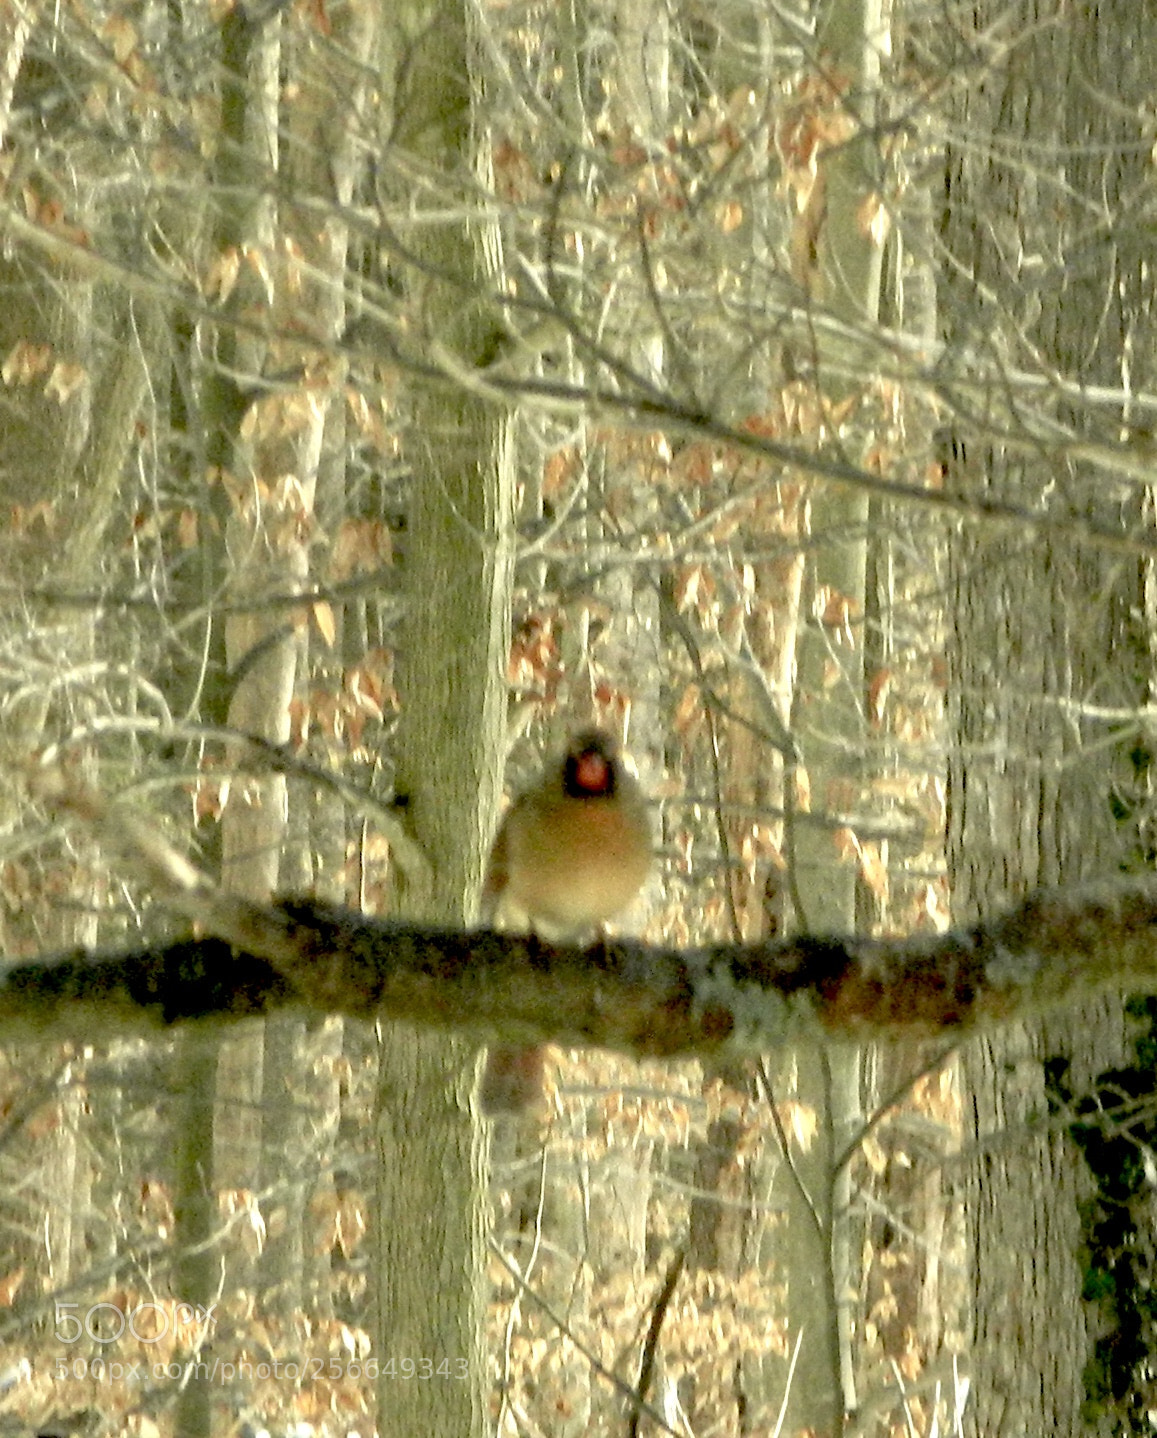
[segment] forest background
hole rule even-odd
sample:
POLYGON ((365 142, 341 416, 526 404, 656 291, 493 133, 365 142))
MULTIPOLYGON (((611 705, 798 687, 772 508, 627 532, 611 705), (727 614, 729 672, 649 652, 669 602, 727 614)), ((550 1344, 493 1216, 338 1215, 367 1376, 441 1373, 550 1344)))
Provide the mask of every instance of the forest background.
MULTIPOLYGON (((1145 870, 1153 861, 1153 328, 1157 11, 1153 0, 719 0, 125 1, 0 4, 0 764, 0 949, 10 961, 77 948, 133 950, 183 930, 86 828, 61 822, 28 775, 47 765, 131 806, 225 888, 253 899, 306 892, 368 912, 470 924, 503 795, 592 718, 624 735, 653 805, 657 872, 627 926, 671 946, 807 932, 917 934, 1003 910, 1032 888, 1145 870)), ((1153 1431, 1154 1008, 1107 998, 967 1041, 813 1046, 745 1062, 634 1063, 594 1051, 556 1054, 545 1121, 488 1128, 472 1108, 477 1045, 404 1027, 293 1012, 239 1029, 190 1025, 169 1038, 8 1044, 0 1064, 0 1432, 86 1433, 540 1434, 1132 1433, 1153 1431)))

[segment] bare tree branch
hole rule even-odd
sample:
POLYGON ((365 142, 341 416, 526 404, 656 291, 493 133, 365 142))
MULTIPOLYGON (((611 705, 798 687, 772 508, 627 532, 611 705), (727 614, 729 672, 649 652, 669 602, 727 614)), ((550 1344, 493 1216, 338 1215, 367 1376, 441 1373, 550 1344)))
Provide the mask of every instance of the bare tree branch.
POLYGON ((183 939, 150 949, 103 955, 80 951, 13 966, 0 981, 0 1033, 23 1025, 92 1037, 93 1026, 139 1028, 201 1017, 243 1018, 295 1003, 323 1012, 397 1020, 513 1041, 598 1046, 642 1057, 758 1055, 791 1043, 962 1035, 1087 998, 1107 988, 1157 992, 1157 885, 1151 879, 1037 892, 1010 913, 962 931, 897 939, 809 936, 751 946, 728 944, 673 950, 625 940, 602 941, 588 948, 549 945, 536 937, 402 925, 311 898, 287 898, 265 905, 220 890, 171 847, 147 820, 65 781, 58 771, 40 771, 36 787, 60 809, 93 830, 146 881, 154 895, 212 937, 183 939))
POLYGON ((535 938, 398 925, 315 900, 285 899, 265 907, 199 886, 187 890, 180 907, 215 936, 119 954, 69 953, 11 967, 0 982, 0 1032, 32 1028, 91 1037, 94 1029, 143 1028, 213 1015, 236 1020, 295 1002, 321 1011, 399 1020, 508 1040, 594 1045, 640 1056, 720 1056, 766 1052, 788 1043, 966 1034, 1089 997, 1108 988, 1157 991, 1157 887, 1148 883, 1038 892, 1009 914, 966 931, 906 940, 810 937, 756 946, 717 945, 679 951, 625 941, 604 941, 589 948, 553 947, 535 938))

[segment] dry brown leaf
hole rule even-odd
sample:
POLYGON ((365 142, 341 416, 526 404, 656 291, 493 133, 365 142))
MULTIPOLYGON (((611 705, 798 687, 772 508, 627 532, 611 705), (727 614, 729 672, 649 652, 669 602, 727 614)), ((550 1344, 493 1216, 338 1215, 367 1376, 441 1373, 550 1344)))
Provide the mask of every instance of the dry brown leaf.
POLYGON ((878 247, 883 245, 890 231, 891 225, 890 215, 879 194, 873 192, 864 197, 857 209, 856 216, 856 223, 859 233, 878 247))
POLYGON ((215 258, 209 268, 202 287, 205 298, 223 303, 229 299, 236 285, 241 265, 241 254, 236 246, 230 246, 215 258))
POLYGON ((863 880, 874 896, 882 902, 887 899, 889 891, 889 877, 886 863, 879 845, 871 841, 862 843, 860 851, 860 870, 863 880))
POLYGON ((333 648, 336 641, 336 617, 333 607, 328 601, 318 600, 311 607, 311 612, 314 623, 324 642, 328 648, 333 648))
POLYGON ((59 361, 54 365, 45 385, 46 396, 62 404, 83 388, 87 380, 87 370, 81 365, 71 362, 59 361))
POLYGON ((27 1270, 24 1265, 10 1271, 0 1278, 0 1307, 6 1308, 10 1307, 25 1278, 27 1270))

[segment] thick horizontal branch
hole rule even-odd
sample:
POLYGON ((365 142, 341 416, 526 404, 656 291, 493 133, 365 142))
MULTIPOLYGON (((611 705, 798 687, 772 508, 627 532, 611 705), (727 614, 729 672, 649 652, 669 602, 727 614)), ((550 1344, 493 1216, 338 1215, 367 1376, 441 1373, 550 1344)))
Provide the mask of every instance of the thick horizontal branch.
POLYGON ((964 932, 902 940, 801 939, 753 947, 721 946, 674 950, 615 940, 584 949, 550 946, 533 938, 396 925, 315 901, 288 899, 266 907, 222 894, 205 894, 203 916, 217 936, 116 955, 76 953, 10 967, 0 980, 0 1033, 45 1028, 87 1039, 111 1029, 137 1029, 212 1016, 233 1019, 269 1013, 289 1004, 365 1018, 397 1019, 486 1037, 603 1046, 643 1057, 758 1052, 801 1041, 963 1034, 1079 1001, 1107 988, 1157 992, 1157 885, 1041 891, 1008 915, 964 932))

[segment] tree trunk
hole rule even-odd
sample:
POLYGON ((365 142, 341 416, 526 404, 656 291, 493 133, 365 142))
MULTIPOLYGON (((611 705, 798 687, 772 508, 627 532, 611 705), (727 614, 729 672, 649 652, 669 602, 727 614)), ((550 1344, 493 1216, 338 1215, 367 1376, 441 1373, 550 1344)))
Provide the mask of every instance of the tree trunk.
MULTIPOLYGON (((431 381, 415 385, 408 457, 412 468, 404 577, 411 600, 400 646, 399 681, 403 715, 397 751, 397 787, 434 874, 431 894, 402 894, 402 913, 452 923, 466 923, 475 911, 501 789, 513 541, 513 478, 506 416, 465 390, 431 381)), ((485 1430, 484 1291, 484 1136, 471 1112, 476 1052, 465 1044, 395 1026, 383 1050, 378 1125, 377 1278, 376 1351, 388 1362, 449 1363, 453 1379, 407 1384, 386 1366, 379 1387, 379 1412, 392 1433, 423 1438, 480 1434, 485 1430)), ((392 135, 413 162, 442 174, 448 190, 469 188, 478 164, 472 128, 472 59, 467 11, 458 0, 415 2, 392 11, 392 135)), ((495 333, 485 296, 493 277, 496 237, 467 211, 415 227, 405 244, 419 267, 405 271, 416 334, 467 372, 492 355, 495 333)))
MULTIPOLYGON (((795 1154, 795 1176, 787 1183, 791 1238, 788 1280, 791 1328, 802 1337, 787 1414, 788 1429, 811 1428, 832 1436, 842 1431, 844 1411, 857 1403, 851 1358, 853 1313, 845 1295, 859 1288, 850 1233, 848 1168, 833 1170, 832 1161, 862 1124, 857 1053, 801 1053, 798 1058, 798 1097, 817 1111, 820 1137, 809 1151, 795 1154)), ((816 485, 809 504, 815 558, 806 584, 811 612, 801 632, 794 714, 813 806, 831 817, 854 808, 864 778, 861 763, 864 741, 863 617, 865 613, 869 503, 867 493, 816 485)), ((874 323, 878 313, 881 249, 857 218, 878 183, 875 125, 883 21, 880 0, 832 0, 822 11, 819 36, 826 71, 839 85, 848 140, 823 157, 811 205, 824 211, 817 226, 811 292, 830 312, 852 324, 874 323)), ((857 919, 857 870, 837 848, 830 828, 796 822, 787 833, 798 925, 815 932, 855 930, 857 919)), ((847 385, 826 378, 822 344, 817 355, 819 388, 829 402, 838 401, 847 385)))
MULTIPOLYGON (((1132 384, 1152 387, 1151 343, 1141 342, 1148 304, 1141 226, 1128 211, 1149 167, 1133 118, 1149 83, 1140 56, 1153 39, 1157 7, 1143 3, 1093 7, 981 5, 974 16, 977 36, 1000 24, 1014 39, 962 93, 962 144, 949 162, 945 219, 947 320, 952 339, 1022 363, 1038 355, 1045 370, 1091 384, 1119 384, 1122 344, 1137 356, 1132 384), (1108 222, 1113 242, 1073 250, 1094 211, 1108 222)), ((992 911, 1038 883, 1065 883, 1118 868, 1123 848, 1108 797, 1122 758, 1085 703, 1132 708, 1146 693, 1130 633, 1143 606, 1140 565, 1083 549, 1079 540, 997 539, 974 528, 960 538, 955 555, 955 626, 950 645, 956 742, 950 765, 950 860, 957 917, 992 911)), ((1039 1123, 1045 1108, 1041 1062, 1058 1053, 1071 1059, 1076 1084, 1122 1056, 1120 1007, 1106 1002, 1084 1013, 1010 1031, 969 1047, 964 1057, 977 1143, 969 1197, 974 1273, 972 1431, 1060 1435, 1082 1431, 1082 1370, 1088 1351, 1077 1258, 1080 1175, 1073 1150, 1039 1123)), ((1072 493, 1077 515, 1124 527, 1140 519, 1140 499, 1119 500, 1062 453, 1036 462, 975 440, 962 427, 954 433, 948 479, 967 493, 1035 508, 1047 493, 1072 493)), ((1096 432, 1109 417, 1058 405, 1058 418, 1080 432, 1096 432)))

